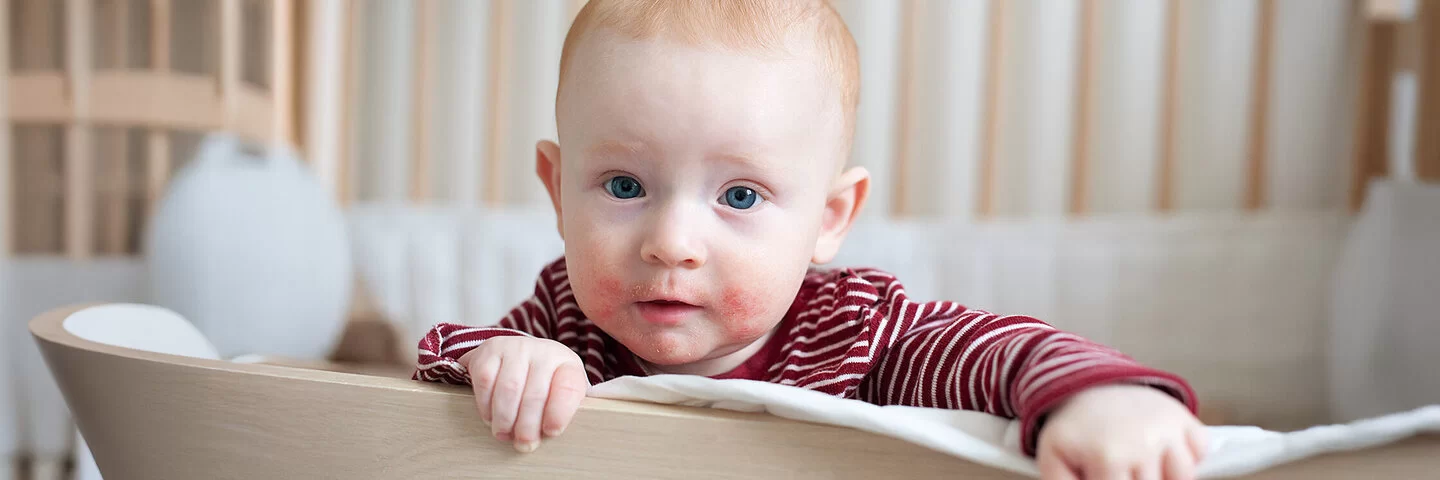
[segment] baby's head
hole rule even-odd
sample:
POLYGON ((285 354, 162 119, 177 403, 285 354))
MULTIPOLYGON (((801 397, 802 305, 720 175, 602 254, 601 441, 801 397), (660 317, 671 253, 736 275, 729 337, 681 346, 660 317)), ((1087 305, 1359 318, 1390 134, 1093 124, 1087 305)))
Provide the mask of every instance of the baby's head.
POLYGON ((543 140, 537 147, 537 173, 551 194, 564 240, 570 284, 580 308, 593 322, 653 366, 669 371, 716 375, 755 348, 788 311, 810 264, 831 261, 866 197, 869 176, 862 168, 846 168, 858 95, 858 63, 854 43, 838 14, 823 0, 590 0, 577 17, 565 41, 557 101, 559 144, 543 140))

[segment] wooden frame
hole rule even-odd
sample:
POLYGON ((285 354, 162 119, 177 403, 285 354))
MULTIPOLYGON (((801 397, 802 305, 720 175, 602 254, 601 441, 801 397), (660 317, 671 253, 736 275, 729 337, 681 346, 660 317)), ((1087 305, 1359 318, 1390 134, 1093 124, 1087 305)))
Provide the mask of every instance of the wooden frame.
MULTIPOLYGON (((9 89, 11 64, 10 53, 10 36, 8 30, 0 38, 0 67, 4 68, 4 73, 0 75, 0 259, 12 255, 14 251, 16 231, 12 212, 16 207, 17 203, 11 188, 14 168, 12 161, 13 144, 11 139, 13 127, 10 118, 11 111, 9 89)), ((0 25, 10 26, 11 0, 0 0, 0 25)))
POLYGON ((1259 7, 1254 66, 1252 70, 1247 157, 1247 172, 1242 207, 1248 211, 1256 211, 1266 208, 1267 186, 1270 95, 1273 61, 1276 0, 1259 0, 1259 7))
MULTIPOLYGON (((63 321, 88 306, 71 306, 49 311, 30 322, 30 328, 106 479, 200 477, 287 478, 293 477, 404 478, 436 476, 463 478, 584 476, 588 478, 681 477, 787 478, 817 476, 828 478, 1026 478, 922 448, 893 438, 850 429, 789 420, 767 415, 586 398, 568 431, 527 455, 493 439, 476 414, 469 389, 363 373, 353 366, 299 367, 305 363, 246 364, 157 353, 91 342, 66 331, 63 321)), ((1417 478, 1434 471, 1440 436, 1426 435, 1368 450, 1325 455, 1271 468, 1245 478, 1296 478, 1329 479, 1368 477, 1417 478)))
MULTIPOLYGON (((130 185, 128 178, 115 178, 111 155, 118 155, 122 164, 128 159, 128 132, 115 136, 96 128, 126 130, 139 127, 149 132, 144 140, 147 175, 143 182, 150 214, 168 179, 171 168, 169 132, 176 130, 199 131, 228 131, 255 142, 295 144, 294 99, 294 4, 289 0, 270 0, 270 85, 268 90, 240 81, 240 0, 219 0, 218 18, 223 41, 221 67, 215 77, 173 71, 170 64, 172 0, 113 0, 97 12, 95 0, 66 0, 63 4, 64 63, 53 68, 14 70, 8 69, 9 46, 3 54, 7 67, 0 89, 0 116, 6 120, 0 160, 4 214, 0 215, 6 238, 0 241, 0 255, 8 256, 17 250, 19 228, 12 216, 17 204, 10 179, 16 160, 11 156, 10 127, 55 123, 63 126, 63 229, 61 253, 72 259, 86 259, 98 254, 115 254, 115 246, 127 243, 128 213, 123 206, 99 208, 96 203, 99 189, 130 185), (148 2, 150 9, 149 52, 153 68, 129 69, 126 59, 130 7, 139 2, 148 2), (92 51, 98 23, 104 21, 114 35, 100 53, 92 51), (115 68, 95 69, 93 60, 101 53, 117 59, 115 68), (97 159, 97 145, 112 153, 97 159)), ((61 3, 31 2, 27 22, 43 26, 61 3)), ((34 55, 45 56, 55 49, 48 38, 56 32, 48 26, 33 27, 27 41, 45 43, 34 55)), ((8 18, 16 3, 4 2, 4 15, 8 18)))
POLYGON ((1163 66, 1164 64, 1160 120, 1159 163, 1155 204, 1156 211, 1168 212, 1173 211, 1176 197, 1175 186, 1177 154, 1176 140, 1177 136, 1179 59, 1182 54, 1180 38, 1182 0, 1169 0, 1166 6, 1166 27, 1163 66))
POLYGON ((1010 80, 1003 70, 1003 59, 1008 53, 1008 26, 1011 15, 1009 1, 992 1, 989 10, 987 41, 988 47, 984 65, 985 73, 984 100, 979 166, 978 195, 976 217, 983 219, 995 215, 996 173, 1000 151, 1004 136, 1005 111, 1007 106, 1003 99, 1008 93, 1007 85, 1010 80))
POLYGON ((436 7, 431 0, 413 0, 415 21, 414 76, 412 80, 411 156, 410 181, 408 188, 408 198, 414 203, 423 203, 432 197, 433 189, 431 175, 432 169, 430 123, 434 100, 432 80, 434 67, 435 23, 433 19, 436 7))
POLYGON ((485 135, 490 139, 483 176, 485 188, 482 197, 485 204, 496 205, 503 201, 505 183, 502 177, 504 173, 505 143, 500 140, 509 134, 508 121, 513 102, 503 93, 512 88, 510 77, 504 73, 513 68, 515 63, 511 35, 512 30, 509 19, 514 9, 513 0, 493 0, 491 18, 490 57, 491 61, 489 80, 491 106, 490 119, 487 123, 489 130, 485 135))
POLYGON ((350 63, 346 54, 346 37, 351 1, 346 0, 305 1, 304 26, 304 52, 300 57, 300 71, 304 81, 300 117, 302 148, 320 180, 336 198, 343 198, 341 191, 344 122, 344 109, 348 102, 348 77, 345 68, 350 63))
POLYGON ((1440 183, 1440 4, 1433 0, 1419 0, 1417 20, 1419 36, 1417 48, 1420 56, 1418 66, 1419 104, 1417 110, 1415 132, 1416 145, 1414 154, 1415 172, 1418 179, 1440 183))
POLYGON ((1363 204, 1368 183, 1372 178, 1388 176, 1390 113, 1387 107, 1390 103, 1395 65, 1395 50, 1399 26, 1393 21, 1372 22, 1362 22, 1361 42, 1362 61, 1355 118, 1355 145, 1352 156, 1351 181, 1348 202, 1351 210, 1358 210, 1363 204))
MULTIPOLYGON (((147 199, 154 205, 171 171, 169 130, 228 130, 252 140, 299 144, 343 205, 356 200, 350 184, 356 166, 349 163, 355 127, 348 124, 359 54, 354 25, 365 12, 359 0, 266 0, 271 23, 269 91, 240 80, 241 0, 218 0, 214 16, 222 34, 220 67, 215 77, 171 70, 171 29, 174 0, 118 0, 117 8, 147 2, 151 11, 150 54, 154 68, 93 70, 76 55, 90 55, 91 28, 66 28, 66 66, 12 72, 0 86, 5 116, 13 125, 65 124, 67 152, 105 141, 79 126, 98 125, 147 128, 147 199)), ((509 111, 514 108, 509 76, 499 74, 514 64, 513 0, 497 0, 490 4, 485 91, 485 119, 474 133, 486 139, 472 180, 479 204, 498 205, 506 188, 501 173, 523 163, 503 155, 509 111)), ((994 216, 997 162, 1005 161, 1001 142, 1010 108, 1004 97, 1010 85, 999 59, 1022 44, 1009 45, 1010 2, 992 1, 989 9, 989 41, 982 63, 985 77, 974 207, 977 219, 994 216)), ((427 0, 416 3, 417 43, 409 129, 412 145, 407 199, 428 202, 450 184, 438 185, 436 171, 447 167, 435 155, 428 127, 441 107, 431 89, 441 46, 430 31, 438 6, 427 0)), ((1254 64, 1249 81, 1252 98, 1245 120, 1249 123, 1241 204, 1244 210, 1254 211, 1266 208, 1272 76, 1276 7, 1274 0, 1259 0, 1254 64)), ((1072 215, 1088 214, 1093 204, 1091 152, 1096 71, 1095 1, 1081 1, 1074 115, 1067 212, 1072 215)), ((1367 72, 1356 119, 1357 150, 1352 157, 1352 182, 1347 185, 1351 206, 1358 206, 1365 180, 1384 174, 1387 125, 1387 84, 1376 70, 1367 72)), ((1168 2, 1159 156, 1154 212, 1173 212, 1177 188, 1175 132, 1179 2, 1168 2)), ((90 232, 97 209, 85 198, 93 188, 84 178, 93 163, 90 152, 71 155, 67 192, 63 251, 75 258, 85 258, 99 250, 90 232)), ((1433 44, 1440 27, 1418 27, 1437 23, 1434 2, 1421 2, 1417 20, 1392 0, 1356 0, 1356 19, 1368 27, 1406 24, 1433 44)), ((900 82, 894 174, 886 181, 903 191, 905 171, 920 168, 906 139, 916 131, 905 109, 920 98, 909 80, 900 82)), ((1438 135, 1425 135, 1436 128, 1434 95, 1420 95, 1416 172, 1423 179, 1440 178, 1438 135)), ((80 26, 100 19, 89 12, 94 2, 67 3, 67 15, 80 26)), ((906 0, 902 22, 924 14, 924 3, 906 0)), ((1422 70, 1421 90, 1440 89, 1431 70, 1422 70)), ((890 214, 912 213, 903 196, 895 197, 890 214)), ((904 47, 902 66, 920 61, 914 47, 904 47)), ((45 18, 44 7, 27 10, 28 21, 45 18)), ((567 1, 566 14, 573 15, 585 2, 567 1)), ((914 32, 901 28, 904 43, 914 42, 914 32)), ((14 250, 14 238, 6 238, 0 251, 14 250)), ((0 220, 14 224, 16 215, 8 209, 0 220)), ((1416 49, 1433 59, 1440 48, 1416 49)), ((15 196, 9 181, 0 193, 15 196)), ((1369 55, 1382 53, 1372 42, 1369 55)), ((24 139, 12 139, 10 146, 25 144, 24 139)), ((1371 61, 1403 61, 1371 56, 1371 61)), ((104 245, 113 244, 108 228, 104 245)), ((1440 61, 1418 62, 1425 68, 1440 61)), ((9 16, 15 2, 7 2, 9 16)))

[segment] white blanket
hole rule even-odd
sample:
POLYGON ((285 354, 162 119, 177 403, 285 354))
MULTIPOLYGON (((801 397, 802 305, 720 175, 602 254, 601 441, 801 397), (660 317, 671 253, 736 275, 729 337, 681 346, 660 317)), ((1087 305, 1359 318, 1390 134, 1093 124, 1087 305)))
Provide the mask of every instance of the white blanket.
MULTIPOLYGON (((713 408, 749 412, 764 412, 790 419, 854 428, 907 441, 985 465, 1033 477, 1039 477, 1034 461, 1020 452, 1018 422, 978 412, 895 406, 877 406, 856 400, 848 400, 813 391, 763 382, 742 380, 717 380, 695 376, 660 375, 648 377, 623 377, 592 386, 589 395, 594 397, 713 408)), ((1328 452, 1367 448, 1400 440, 1422 432, 1440 432, 1440 404, 1341 425, 1319 426, 1286 434, 1245 426, 1210 426, 1210 451, 1198 471, 1199 478, 1215 478, 1244 475, 1283 463, 1328 452)))

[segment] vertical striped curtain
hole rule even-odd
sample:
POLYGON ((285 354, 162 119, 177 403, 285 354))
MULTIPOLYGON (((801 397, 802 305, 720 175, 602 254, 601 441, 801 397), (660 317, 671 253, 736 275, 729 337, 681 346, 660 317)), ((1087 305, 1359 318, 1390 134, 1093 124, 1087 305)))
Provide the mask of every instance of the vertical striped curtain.
MULTIPOLYGON (((888 1, 834 0, 861 50, 862 91, 852 163, 867 167, 876 178, 866 217, 918 216, 957 219, 1040 217, 1154 212, 1338 208, 1344 206, 1348 181, 1353 2, 1346 0, 906 0, 888 1)), ((352 32, 351 156, 347 177, 352 201, 419 202, 536 206, 546 202, 533 172, 534 142, 555 137, 553 105, 561 41, 582 0, 423 0, 415 2, 356 0, 352 32)))

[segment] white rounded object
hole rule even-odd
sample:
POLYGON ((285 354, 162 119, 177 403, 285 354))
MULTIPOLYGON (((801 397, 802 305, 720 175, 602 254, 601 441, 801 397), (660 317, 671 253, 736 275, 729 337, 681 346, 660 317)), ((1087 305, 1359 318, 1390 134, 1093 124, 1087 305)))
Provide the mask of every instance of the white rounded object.
POLYGON ((146 257, 154 302, 192 321, 225 357, 257 352, 306 359, 323 359, 340 336, 351 297, 352 267, 343 214, 336 202, 291 149, 280 148, 258 151, 225 134, 208 136, 194 159, 173 178, 146 231, 146 257))

